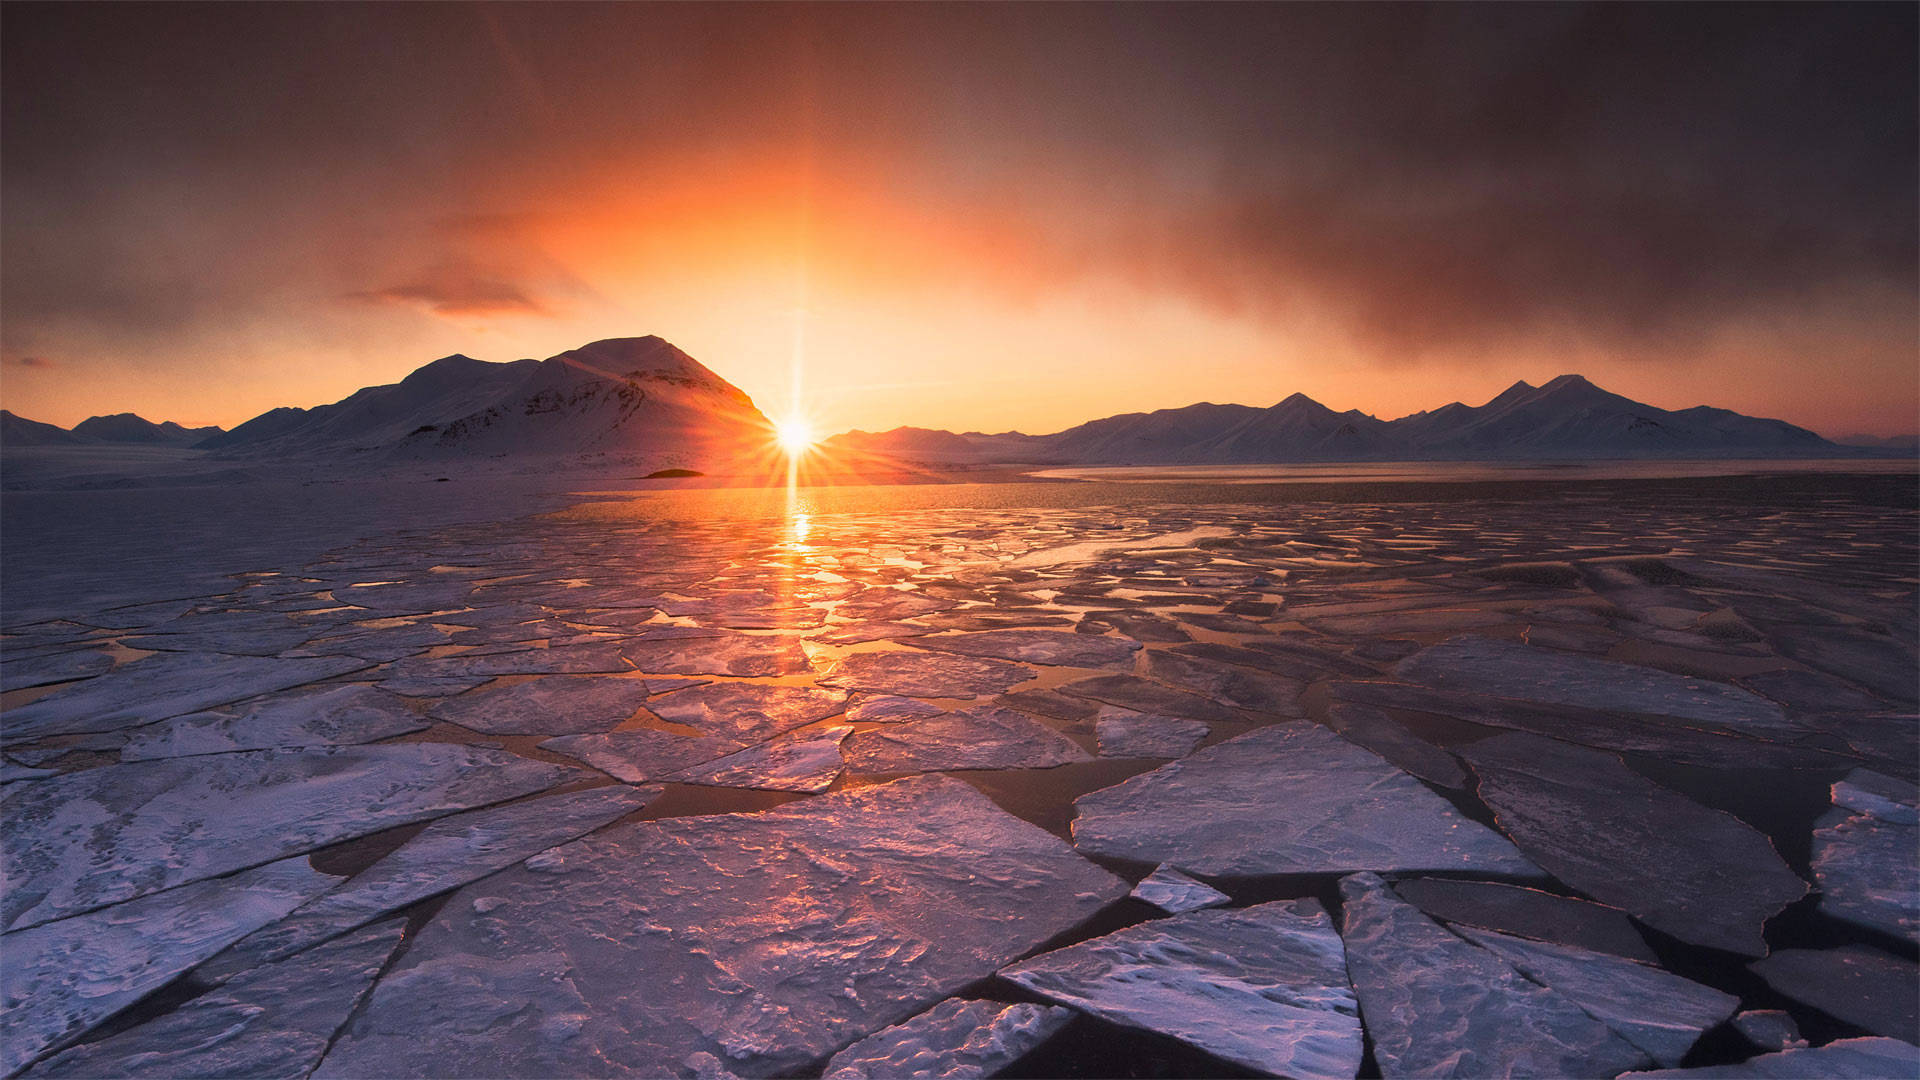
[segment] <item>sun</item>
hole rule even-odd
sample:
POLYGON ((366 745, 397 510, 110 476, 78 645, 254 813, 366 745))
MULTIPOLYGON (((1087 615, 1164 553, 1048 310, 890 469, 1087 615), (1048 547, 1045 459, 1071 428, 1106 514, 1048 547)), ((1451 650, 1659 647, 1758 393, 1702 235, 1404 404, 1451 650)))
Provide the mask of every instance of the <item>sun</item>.
POLYGON ((793 416, 775 423, 774 428, 776 441, 789 456, 800 456, 812 448, 815 442, 813 426, 805 417, 793 416))

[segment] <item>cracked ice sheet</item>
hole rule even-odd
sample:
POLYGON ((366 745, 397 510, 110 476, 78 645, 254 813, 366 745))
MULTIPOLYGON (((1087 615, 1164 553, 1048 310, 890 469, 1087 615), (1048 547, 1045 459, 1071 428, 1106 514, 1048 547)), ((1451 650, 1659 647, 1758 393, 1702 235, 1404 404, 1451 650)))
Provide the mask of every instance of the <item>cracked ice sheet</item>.
POLYGON ((1379 876, 1366 872, 1341 879, 1342 929, 1349 969, 1383 1077, 1611 1076, 1649 1063, 1649 1057, 1564 996, 1530 980, 1493 953, 1454 936, 1391 892, 1379 876))
POLYGON ((661 793, 659 788, 606 787, 556 795, 454 815, 437 821, 367 869, 274 924, 252 934, 196 969, 197 979, 219 983, 268 962, 277 961, 413 903, 466 884, 552 847, 576 838, 640 809, 661 793))
POLYGON ((1461 924, 1615 955, 1651 964, 1659 962, 1623 910, 1516 885, 1434 878, 1418 878, 1396 881, 1392 887, 1400 897, 1418 907, 1429 916, 1451 924, 1461 924))
POLYGON ((0 1014, 0 1074, 11 1074, 40 1053, 90 1029, 240 937, 286 914, 340 879, 312 871, 305 858, 291 858, 216 880, 198 882, 101 910, 0 936, 7 963, 0 966, 4 1002, 0 1014))
POLYGON ((669 780, 700 785, 817 793, 828 789, 842 772, 841 743, 854 729, 847 725, 837 725, 818 731, 794 732, 670 776, 669 780))
POLYGON ((541 791, 579 772, 482 748, 433 743, 406 743, 375 746, 258 751, 121 764, 34 782, 0 794, 0 830, 10 888, 0 900, 9 928, 17 929, 399 825, 541 791))
POLYGON ((510 1076, 675 1074, 690 1056, 707 1051, 744 1076, 764 1076, 806 1069, 840 1046, 908 1017, 1080 922, 1126 892, 1124 882, 1080 857, 1053 836, 1008 814, 966 784, 946 778, 915 778, 796 802, 769 812, 660 820, 615 827, 469 886, 448 901, 336 1043, 317 1076, 510 1076), (636 993, 635 972, 673 994, 636 993))
POLYGON ((1343 943, 1317 900, 1277 901, 1237 910, 1199 911, 1152 921, 1032 958, 1001 972, 1002 976, 1034 992, 1115 1023, 1166 1034, 1237 1064, 1286 1077, 1351 1079, 1359 1068, 1363 1051, 1358 1006, 1347 978, 1343 943))
POLYGON ((1778 993, 1877 1035, 1908 1039, 1920 1033, 1920 964, 1861 944, 1831 949, 1782 949, 1748 966, 1778 993))
POLYGON ((847 699, 845 693, 802 687, 734 682, 698 685, 649 700, 648 709, 666 721, 694 728, 706 735, 736 740, 742 743, 758 742, 841 712, 847 699))
POLYGON ((962 634, 919 638, 904 643, 914 648, 988 658, 1039 664, 1091 668, 1118 667, 1127 664, 1141 647, 1140 642, 1127 639, 1049 630, 1005 629, 962 634))
POLYGON ((202 653, 160 653, 125 663, 107 673, 6 711, 4 718, 4 740, 14 742, 61 734, 115 731, 202 710, 370 667, 371 662, 349 657, 294 659, 202 653))
POLYGON ((1478 795, 1522 850, 1561 881, 1600 901, 1623 909, 1653 927, 1688 942, 1752 956, 1765 956, 1764 922, 1807 892, 1807 885, 1786 866, 1765 836, 1729 814, 1705 807, 1640 776, 1613 755, 1525 734, 1503 734, 1459 749, 1479 777, 1478 795))
POLYGON ((81 679, 103 674, 114 666, 114 659, 110 654, 92 649, 81 648, 34 655, 22 655, 15 653, 0 654, 0 692, 81 679))
POLYGON ((1198 721, 1135 712, 1112 706, 1103 706, 1096 720, 1096 734, 1100 757, 1180 758, 1190 754, 1209 733, 1209 726, 1198 721))
POLYGON ((1861 768, 1832 786, 1834 805, 1815 825, 1811 864, 1820 891, 1819 910, 1835 918, 1920 943, 1920 835, 1912 786, 1861 768))
POLYGON ((555 735, 598 733, 610 730, 635 714, 649 698, 649 687, 640 678, 600 675, 555 675, 503 687, 494 686, 472 690, 436 703, 429 712, 433 717, 480 733, 518 735, 534 734, 555 735))
POLYGON ((303 1078, 320 1059, 332 1038, 402 940, 404 920, 395 921, 333 941, 291 959, 260 968, 214 992, 201 995, 169 1013, 99 1041, 68 1050, 23 1074, 28 1078, 87 1080, 94 1078, 290 1078, 303 1078))
POLYGON ((743 743, 727 739, 693 737, 649 729, 636 729, 599 734, 565 736, 540 742, 539 748, 572 757, 627 783, 642 783, 658 779, 742 749, 743 743))
POLYGON ((837 662, 820 683, 847 689, 911 696, 939 698, 968 698, 1003 692, 1033 677, 1034 673, 1026 667, 1008 662, 943 653, 902 651, 853 654, 837 662))
POLYGON ((1765 1054, 1734 1064, 1625 1073, 1618 1080, 1804 1080, 1812 1076, 1834 1080, 1882 1080, 1920 1075, 1920 1046, 1892 1038, 1862 1037, 1838 1040, 1816 1048, 1798 1048, 1765 1054))
POLYGON ((798 637, 747 634, 724 630, 684 627, 665 627, 624 643, 621 650, 638 670, 652 674, 759 676, 772 676, 810 672, 812 668, 798 637))
POLYGON ((401 697, 368 686, 345 685, 305 688, 269 696, 214 711, 191 714, 135 729, 121 750, 121 761, 182 757, 256 749, 368 743, 428 728, 430 724, 412 711, 401 697))
POLYGON ((1807 731, 1787 718, 1779 705, 1729 684, 1675 674, 1649 667, 1572 655, 1510 642, 1463 635, 1422 651, 1396 665, 1397 677, 1430 686, 1506 698, 1675 718, 1752 735, 1797 739, 1807 731))
POLYGON ((1178 914, 1229 903, 1231 899, 1228 895, 1163 864, 1136 885, 1129 895, 1133 898, 1155 906, 1171 914, 1178 914))
POLYGON ((1645 964, 1576 947, 1538 942, 1469 927, 1458 927, 1455 932, 1498 955, 1523 974, 1567 998, 1665 1067, 1677 1066, 1705 1031, 1727 1020, 1739 1006, 1739 998, 1645 964))
POLYGON ((1072 740, 1018 711, 988 704, 924 719, 910 720, 855 734, 843 749, 848 768, 855 773, 874 774, 980 769, 1037 769, 1093 760, 1092 756, 1072 740))
POLYGON ((1074 1017, 1072 1009, 1023 1003, 1009 1005, 995 1001, 950 999, 909 1020, 876 1033, 844 1049, 829 1061, 822 1080, 968 1080, 995 1075, 1046 1041, 1074 1017))
POLYGON ((1215 877, 1380 870, 1474 870, 1493 874, 1537 875, 1540 871, 1499 834, 1460 815, 1451 805, 1411 776, 1316 724, 1299 720, 1257 729, 1075 801, 1074 846, 1088 853, 1145 862, 1163 862, 1188 872, 1215 877))

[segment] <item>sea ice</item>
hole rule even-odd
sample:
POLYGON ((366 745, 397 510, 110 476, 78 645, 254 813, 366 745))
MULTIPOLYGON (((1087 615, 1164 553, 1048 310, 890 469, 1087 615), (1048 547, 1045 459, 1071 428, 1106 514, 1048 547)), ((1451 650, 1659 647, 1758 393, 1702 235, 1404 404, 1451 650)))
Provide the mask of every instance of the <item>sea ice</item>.
POLYGON ((649 700, 648 709, 666 721, 694 728, 709 736, 729 738, 744 743, 757 742, 841 712, 846 700, 846 694, 813 688, 739 682, 699 685, 649 700))
POLYGON ((1302 686, 1298 681, 1263 671, 1253 670, 1174 652, 1158 651, 1149 656, 1148 673, 1153 679, 1200 694, 1213 700, 1263 714, 1282 716, 1304 716, 1298 700, 1302 686))
POLYGON ((905 643, 916 648, 1027 663, 1092 668, 1124 666, 1141 647, 1140 642, 1123 638, 1034 629, 1004 629, 972 633, 920 638, 905 643))
POLYGON ((261 964, 279 960, 425 898, 454 889, 559 844, 575 839, 644 807, 661 789, 621 786, 564 793, 453 815, 435 822, 371 866, 272 925, 255 932, 196 969, 196 977, 209 982, 221 982, 261 964))
POLYGON ((1867 946, 1852 945, 1831 949, 1780 949, 1748 966, 1779 993, 1874 1034, 1906 1039, 1920 1035, 1920 965, 1867 946))
POLYGON ((1073 1018, 1074 1012, 1063 1007, 954 998, 944 1001, 919 1015, 860 1040, 833 1056, 822 1075, 824 1080, 969 1080, 993 1076, 1042 1044, 1073 1018))
POLYGON ((1824 914, 1920 944, 1920 834, 1913 786, 1860 768, 1832 786, 1834 807, 1815 824, 1811 864, 1820 893, 1819 908, 1824 914))
POLYGON ((797 636, 754 635, 726 630, 667 626, 626 642, 621 649, 636 669, 651 674, 725 675, 738 676, 773 676, 811 672, 812 667, 797 636))
POLYGON ((922 718, 938 715, 946 711, 939 706, 912 698, 889 695, 858 695, 849 701, 845 713, 847 721, 855 723, 889 723, 922 718))
POLYGON ((1178 914, 1229 903, 1231 897, 1169 866, 1162 865, 1137 884, 1129 895, 1133 898, 1155 906, 1169 913, 1178 914))
POLYGON ((1920 1075, 1920 1046, 1892 1038, 1866 1037, 1837 1040, 1820 1047, 1791 1049, 1763 1055, 1733 1064, 1624 1073, 1618 1080, 1808 1080, 1811 1076, 1831 1080, 1892 1080, 1920 1075))
POLYGON ((700 785, 818 793, 829 788, 842 772, 841 743, 854 729, 849 725, 835 725, 823 729, 792 732, 707 763, 671 775, 669 780, 700 785))
POLYGON ((1397 664, 1395 671, 1400 678, 1436 687, 1528 701, 1677 718, 1727 730, 1756 735, 1794 737, 1805 732, 1787 719, 1778 705, 1737 687, 1704 679, 1683 676, 1648 667, 1567 654, 1508 641, 1462 636, 1429 648, 1397 664))
POLYGON ((1770 1052, 1805 1047, 1808 1043, 1790 1014, 1782 1009, 1745 1010, 1732 1016, 1731 1023, 1742 1036, 1759 1049, 1770 1052))
POLYGON ((337 1041, 316 1076, 546 1076, 673 1075, 697 1052, 744 1076, 780 1075, 814 1066, 840 1047, 920 1011, 1087 918, 1125 892, 1127 884, 1081 858, 1049 833, 1007 814, 969 785, 945 778, 922 777, 807 799, 765 813, 666 819, 613 827, 466 887, 441 909, 337 1041))
POLYGON ((1417 737, 1389 715, 1376 707, 1354 703, 1340 703, 1332 706, 1327 713, 1327 725, 1346 739, 1379 755, 1398 767, 1422 779, 1442 787, 1457 789, 1466 785, 1466 773, 1451 754, 1417 737))
POLYGON ((1038 956, 1001 971, 1002 976, 1034 992, 1115 1023, 1160 1032, 1248 1068, 1302 1080, 1351 1080, 1362 1062, 1362 1033, 1341 939, 1317 900, 1275 901, 1243 909, 1196 911, 1148 922, 1038 956))
POLYGON ((0 692, 81 679, 103 674, 115 665, 111 654, 92 649, 76 649, 27 656, 13 651, 0 653, 0 692))
POLYGON ((87 1080, 118 1077, 130 1080, 165 1077, 301 1080, 317 1064, 331 1040, 401 942, 405 921, 397 920, 338 939, 293 958, 262 967, 146 1023, 61 1053, 22 1075, 33 1078, 87 1080))
POLYGON ((1210 732, 1207 724, 1181 718, 1141 713, 1106 705, 1095 722, 1100 757, 1117 757, 1179 758, 1191 753, 1210 732))
POLYGON ((1502 836, 1466 818, 1419 781, 1315 723, 1295 721, 1258 729, 1077 800, 1073 832, 1075 847, 1089 853, 1146 862, 1162 862, 1206 876, 1336 873, 1357 870, 1471 870, 1499 874, 1532 875, 1539 871, 1502 836))
POLYGON ((339 880, 313 871, 305 858, 290 858, 216 880, 202 881, 141 897, 131 902, 5 934, 0 941, 6 960, 0 967, 0 1072, 9 1076, 44 1051, 90 1029, 247 933, 274 921, 339 880))
POLYGON ((1739 1006, 1739 998, 1643 963, 1572 946, 1539 942, 1470 927, 1456 927, 1456 932, 1494 953, 1529 978, 1566 997, 1664 1066, 1677 1066, 1705 1031, 1726 1021, 1739 1006))
POLYGON ((1625 912, 1612 907, 1516 885, 1434 878, 1417 878, 1393 882, 1395 893, 1435 919, 1616 955, 1650 964, 1659 962, 1625 912))
POLYGON ((214 707, 370 667, 370 662, 350 657, 295 659, 201 653, 160 653, 123 664, 108 673, 57 691, 5 712, 4 739, 10 743, 59 734, 114 731, 214 707))
POLYGON ((544 790, 579 772, 493 750, 437 743, 406 743, 371 746, 257 751, 129 763, 87 770, 11 788, 0 799, 6 877, 17 885, 0 897, 8 928, 18 929, 376 831, 544 790))
POLYGON ((1807 885, 1785 865, 1766 837, 1727 813, 1701 806, 1636 774, 1615 756, 1530 735, 1505 734, 1460 748, 1479 779, 1479 797, 1495 812, 1501 828, 1535 861, 1562 881, 1681 940, 1751 956, 1764 956, 1768 949, 1760 934, 1767 920, 1807 892, 1807 885))
POLYGON ((429 713, 435 718, 486 734, 526 735, 531 734, 564 735, 606 732, 631 717, 649 698, 649 688, 643 680, 633 677, 587 675, 542 677, 511 685, 476 689, 436 703, 429 713))
POLYGON ((1648 1056, 1564 996, 1528 979, 1493 953, 1454 936, 1393 894, 1376 874, 1364 873, 1343 878, 1340 885, 1347 965, 1373 1045, 1375 1059, 1384 1077, 1610 1076, 1648 1063, 1648 1056))
POLYGON ((1776 629, 1771 636, 1779 652, 1797 661, 1852 681, 1895 702, 1912 705, 1920 701, 1920 687, 1916 687, 1915 670, 1920 667, 1920 658, 1910 646, 1890 638, 1851 628, 1786 626, 1776 629))
POLYGON ((1002 692, 1034 676, 1029 668, 1007 662, 946 653, 901 651, 852 654, 837 662, 820 683, 845 689, 934 698, 967 698, 1002 692))
POLYGON ((565 736, 542 741, 538 748, 572 757, 627 783, 646 783, 737 751, 743 744, 730 739, 693 737, 649 729, 635 729, 608 733, 565 736))
POLYGON ((121 750, 121 761, 181 757, 255 749, 362 744, 426 729, 431 724, 410 709, 403 699, 381 690, 359 685, 325 685, 278 693, 209 712, 195 713, 133 729, 121 750))
POLYGON ((1213 700, 1134 675, 1109 675, 1092 677, 1057 687, 1060 693, 1086 698, 1140 712, 1179 716, 1207 722, 1232 722, 1242 719, 1231 707, 1213 700))
POLYGON ((975 769, 1048 768, 1093 758, 1074 741, 1016 710, 984 705, 856 733, 845 744, 844 753, 848 768, 855 773, 876 774, 975 769))

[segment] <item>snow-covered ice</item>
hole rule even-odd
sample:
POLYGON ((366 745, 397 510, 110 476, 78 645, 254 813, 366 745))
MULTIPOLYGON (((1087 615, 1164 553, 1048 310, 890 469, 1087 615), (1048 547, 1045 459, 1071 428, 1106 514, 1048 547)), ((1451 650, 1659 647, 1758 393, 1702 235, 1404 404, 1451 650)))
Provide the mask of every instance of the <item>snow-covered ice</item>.
POLYGON ((1075 1013, 1066 1008, 1025 1003, 1011 1003, 951 998, 908 1020, 870 1035, 834 1055, 823 1072, 823 1080, 973 1080, 993 1076, 1039 1046, 1069 1022, 1075 1013))
POLYGON ((1177 914, 1230 903, 1231 897, 1169 866, 1163 866, 1157 868, 1137 884, 1129 895, 1133 898, 1155 906, 1171 914, 1177 914))
POLYGON ((191 756, 244 750, 370 743, 428 728, 431 724, 413 711, 401 697, 359 684, 303 688, 274 694, 208 712, 195 713, 133 729, 121 751, 121 761, 191 756))

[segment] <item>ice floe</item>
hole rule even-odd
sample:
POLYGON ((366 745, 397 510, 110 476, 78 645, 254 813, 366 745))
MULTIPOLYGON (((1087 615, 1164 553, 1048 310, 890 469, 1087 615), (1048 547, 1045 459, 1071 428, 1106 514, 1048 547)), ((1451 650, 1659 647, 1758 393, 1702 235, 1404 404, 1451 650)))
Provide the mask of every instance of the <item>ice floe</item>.
POLYGON ((743 743, 756 742, 841 712, 847 699, 844 693, 803 687, 740 682, 707 684, 681 690, 649 700, 648 709, 666 721, 693 728, 708 736, 733 739, 743 743))
POLYGON ((1460 789, 1466 782, 1466 772, 1451 754, 1415 736, 1391 716, 1375 707, 1353 703, 1339 703, 1327 710, 1327 725, 1344 738, 1379 755, 1396 766, 1428 782, 1447 788, 1460 789))
POLYGON ((1129 895, 1133 898, 1155 906, 1173 915, 1229 903, 1231 897, 1169 866, 1162 865, 1137 884, 1129 895))
POLYGON ((1828 949, 1782 949, 1748 966, 1780 994, 1875 1034, 1905 1039, 1920 1035, 1920 965, 1861 944, 1828 949))
POLYGON ((770 676, 803 673, 813 670, 797 636, 755 635, 725 630, 668 626, 624 643, 621 650, 636 669, 651 674, 770 676))
POLYGON ((29 703, 4 712, 4 741, 16 742, 58 734, 114 731, 211 708, 370 667, 369 661, 348 657, 297 659, 203 653, 160 653, 124 663, 106 674, 58 690, 29 703))
POLYGON ((1522 851, 1560 880, 1681 940, 1751 956, 1767 954, 1761 932, 1766 921, 1808 891, 1805 883, 1782 861, 1766 837, 1727 813, 1701 806, 1640 776, 1612 755, 1530 735, 1504 734, 1459 749, 1479 777, 1478 794, 1522 851))
POLYGON ((1191 753, 1210 732, 1208 725, 1194 720, 1136 712, 1106 705, 1096 717, 1096 731, 1100 757, 1117 757, 1179 758, 1191 753))
POLYGON ((817 793, 829 788, 842 771, 841 743, 854 729, 848 725, 835 725, 824 728, 796 731, 671 775, 669 780, 700 785, 817 793))
POLYGON ((1493 874, 1535 875, 1539 871, 1501 835, 1468 819, 1410 775, 1315 723, 1289 722, 1261 728, 1077 800, 1073 832, 1075 847, 1093 854, 1158 863, 1209 876, 1336 873, 1358 870, 1475 870, 1493 874))
POLYGON ((403 699, 385 691, 362 685, 329 685, 282 692, 213 711, 190 714, 133 729, 121 750, 121 761, 192 756, 255 749, 362 744, 426 729, 431 724, 413 711, 403 699))
POLYGON ((545 677, 506 686, 487 686, 436 702, 429 713, 435 718, 486 734, 531 734, 562 735, 606 732, 632 716, 649 698, 649 686, 639 678, 601 675, 545 677))
POLYGON ((8 789, 0 798, 6 874, 11 881, 32 881, 32 889, 11 888, 0 900, 8 928, 18 929, 369 833, 539 791, 579 774, 576 770, 480 748, 430 742, 368 746, 257 751, 129 763, 79 772, 8 789))
POLYGON ((1145 923, 1029 959, 1002 971, 1002 976, 1048 998, 1114 1022, 1165 1034, 1245 1067, 1303 1080, 1351 1080, 1360 1066, 1363 1051, 1361 1026, 1340 936, 1317 901, 1309 899, 1267 903, 1244 909, 1197 911, 1145 923))
POLYGON ((1819 820, 1814 831, 1811 865, 1820 893, 1819 910, 1839 919, 1920 944, 1920 817, 1912 784, 1862 769, 1853 771, 1832 786, 1834 808, 1819 820))
POLYGON ((1498 883, 1435 878, 1415 878, 1394 882, 1394 892, 1430 916, 1448 923, 1471 926, 1616 955, 1650 964, 1659 962, 1627 915, 1619 909, 1521 886, 1498 883))
POLYGON ((848 689, 921 697, 966 698, 1002 692, 1034 676, 1030 669, 1013 663, 938 652, 889 652, 859 653, 840 659, 821 680, 821 684, 848 689))
POLYGON ((646 783, 740 750, 743 744, 731 739, 695 737, 648 729, 633 729, 600 734, 574 735, 548 739, 537 745, 542 749, 572 757, 628 783, 646 783))
POLYGON ((1141 647, 1140 642, 1124 638, 1035 629, 1005 629, 972 633, 919 638, 905 643, 915 648, 1027 663, 1092 668, 1115 667, 1126 664, 1141 647))
POLYGON ((989 705, 970 708, 923 719, 910 720, 854 734, 845 744, 844 753, 848 768, 855 773, 875 774, 975 769, 1046 768, 1093 759, 1079 744, 1019 711, 989 705))
POLYGON ((872 1034, 834 1055, 821 1076, 826 1080, 971 1080, 993 1076, 1043 1043, 1074 1017, 1073 1011, 1063 1007, 978 1000, 949 999, 909 1020, 872 1034))
POLYGON ((1080 857, 1055 837, 1000 810, 968 784, 931 776, 811 798, 763 813, 668 819, 614 827, 462 889, 432 919, 334 1045, 316 1075, 552 1076, 672 1075, 696 1052, 743 1076, 772 1076, 813 1066, 846 1044, 906 1019, 1085 919, 1126 892, 1126 884, 1080 857), (636 974, 672 993, 638 992, 636 974))
POLYGON ((1893 1038, 1864 1037, 1838 1040, 1819 1047, 1790 1049, 1763 1055, 1732 1064, 1624 1073, 1618 1080, 1650 1080, 1654 1078, 1677 1080, 1806 1080, 1812 1076, 1830 1080, 1892 1080, 1920 1075, 1920 1046, 1893 1038))

